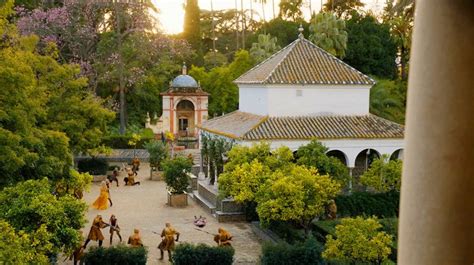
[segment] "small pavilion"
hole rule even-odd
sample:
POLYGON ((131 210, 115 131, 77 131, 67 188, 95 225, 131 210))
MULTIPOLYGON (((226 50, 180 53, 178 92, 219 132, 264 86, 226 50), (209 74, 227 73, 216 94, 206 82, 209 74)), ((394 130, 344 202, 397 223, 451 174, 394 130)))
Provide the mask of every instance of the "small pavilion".
POLYGON ((178 138, 197 138, 197 127, 208 118, 208 98, 209 94, 205 92, 201 89, 200 85, 194 78, 187 74, 187 67, 183 64, 182 74, 173 79, 170 83, 169 89, 160 94, 162 97, 162 116, 158 118, 156 116, 153 120, 148 116, 146 122, 146 128, 151 128, 156 136, 162 133, 171 132, 178 138))
POLYGON ((199 127, 201 132, 235 141, 237 144, 248 145, 261 141, 266 141, 274 148, 286 146, 295 151, 302 145, 307 144, 311 139, 316 138, 329 148, 328 155, 336 157, 346 165, 353 176, 358 176, 368 167, 374 158, 386 154, 393 159, 402 158, 404 143, 404 126, 369 113, 370 88, 375 84, 374 80, 335 57, 304 38, 301 27, 299 36, 296 40, 238 78, 234 82, 239 86, 239 109, 231 113, 205 121, 199 127))

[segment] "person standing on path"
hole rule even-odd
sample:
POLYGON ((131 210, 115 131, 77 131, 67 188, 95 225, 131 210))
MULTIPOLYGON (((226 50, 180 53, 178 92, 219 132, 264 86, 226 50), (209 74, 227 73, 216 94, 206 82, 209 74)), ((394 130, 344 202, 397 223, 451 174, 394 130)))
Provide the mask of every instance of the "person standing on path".
POLYGON ((120 234, 120 227, 119 227, 117 219, 113 213, 110 218, 110 245, 112 245, 112 243, 114 232, 116 232, 120 240, 120 242, 122 242, 122 238, 120 234))
POLYGON ((99 241, 99 247, 102 246, 103 241, 104 237, 100 229, 104 228, 111 225, 104 222, 101 215, 97 215, 94 219, 89 233, 87 238, 83 246, 84 250, 87 246, 87 245, 91 240, 95 241, 99 241))
POLYGON ((112 202, 109 199, 109 190, 105 181, 102 181, 101 183, 100 194, 98 198, 96 199, 92 205, 93 208, 100 210, 104 210, 108 208, 108 203, 109 201, 112 206, 112 202))
POLYGON ((180 233, 173 228, 170 223, 166 223, 164 228, 161 234, 162 240, 158 247, 160 250, 160 260, 163 260, 164 252, 165 251, 169 252, 168 253, 169 261, 173 260, 172 259, 171 252, 174 251, 175 245, 175 241, 178 242, 180 234, 180 233), (176 238, 175 240, 175 236, 176 234, 176 238))

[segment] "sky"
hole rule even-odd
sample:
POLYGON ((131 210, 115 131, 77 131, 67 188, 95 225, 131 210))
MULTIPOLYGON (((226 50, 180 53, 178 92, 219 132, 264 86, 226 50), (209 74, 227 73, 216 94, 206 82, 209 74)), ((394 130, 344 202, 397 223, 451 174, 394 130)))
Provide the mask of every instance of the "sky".
MULTIPOLYGON (((151 0, 155 5, 160 11, 160 12, 157 16, 160 22, 162 28, 165 33, 172 34, 179 33, 183 31, 184 11, 183 6, 186 0, 151 0)), ((211 9, 211 2, 212 2, 214 10, 218 10, 235 8, 235 2, 237 1, 240 10, 241 0, 199 0, 199 5, 201 9, 211 9)), ((379 10, 383 9, 383 4, 386 0, 363 0, 363 1, 368 9, 379 10)), ((267 0, 267 4, 265 6, 265 15, 267 20, 273 19, 272 0, 267 0)), ((325 0, 311 0, 311 4, 312 10, 319 11, 321 6, 321 1, 324 5, 325 0)), ((260 3, 252 2, 252 8, 260 14, 262 9, 260 3)), ((304 14, 306 18, 309 18, 309 0, 306 0, 304 8, 304 14)), ((278 7, 280 0, 274 0, 275 6, 275 14, 277 15, 279 10, 278 7)), ((250 8, 250 0, 243 0, 244 4, 244 9, 250 8)))

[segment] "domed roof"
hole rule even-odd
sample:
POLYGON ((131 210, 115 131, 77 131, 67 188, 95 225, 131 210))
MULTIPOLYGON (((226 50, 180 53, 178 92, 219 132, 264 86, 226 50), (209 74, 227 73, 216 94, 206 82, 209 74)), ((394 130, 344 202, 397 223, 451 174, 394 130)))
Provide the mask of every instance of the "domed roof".
POLYGON ((193 77, 189 76, 190 75, 181 74, 174 79, 171 84, 171 87, 176 88, 198 88, 199 86, 197 82, 193 77))

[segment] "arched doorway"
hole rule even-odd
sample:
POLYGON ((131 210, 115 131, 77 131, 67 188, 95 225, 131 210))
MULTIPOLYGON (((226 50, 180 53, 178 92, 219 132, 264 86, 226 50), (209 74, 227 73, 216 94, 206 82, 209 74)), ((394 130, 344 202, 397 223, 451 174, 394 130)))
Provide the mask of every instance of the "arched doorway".
POLYGON ((348 165, 347 160, 345 153, 339 150, 331 150, 326 153, 327 157, 328 156, 337 158, 339 160, 346 166, 348 165))
POLYGON ((177 122, 178 134, 181 137, 187 137, 194 136, 195 122, 194 118, 195 116, 195 110, 194 105, 191 101, 187 100, 182 100, 178 102, 176 109, 177 122))
POLYGON ((398 160, 403 160, 403 149, 399 149, 392 153, 391 157, 390 155, 390 160, 395 160, 400 159, 398 160))
POLYGON ((353 176, 357 176, 357 177, 363 174, 370 166, 374 160, 380 157, 381 157, 380 153, 373 149, 363 149, 357 156, 355 162, 355 166, 353 170, 353 176))

